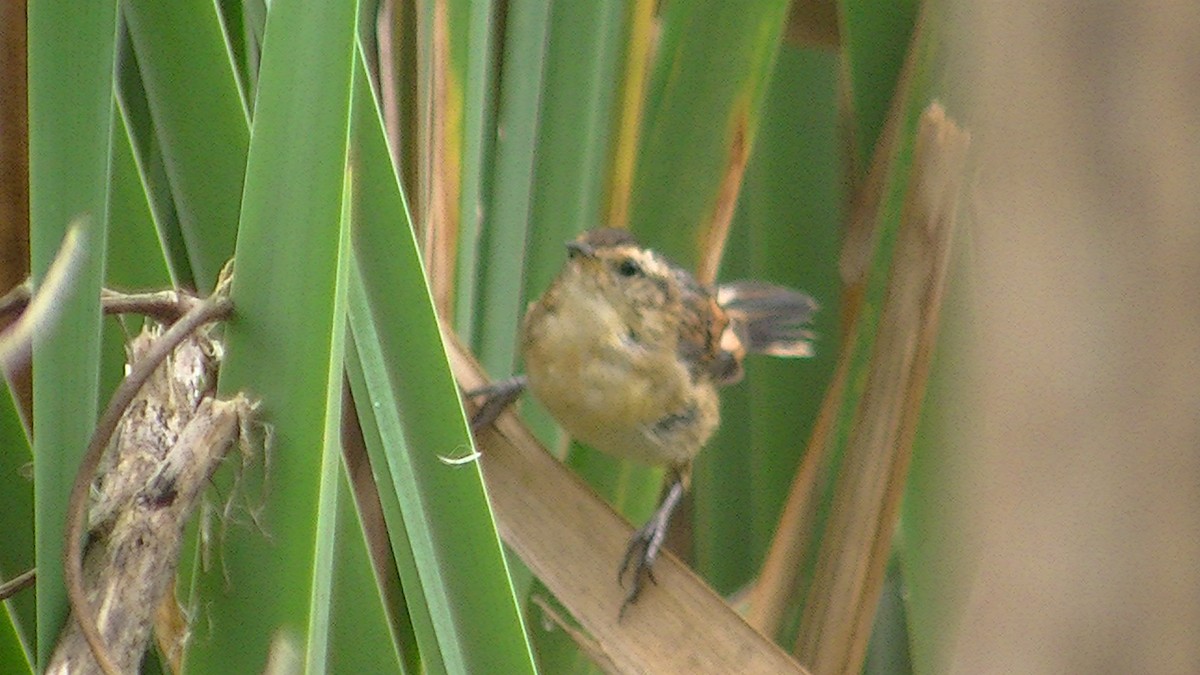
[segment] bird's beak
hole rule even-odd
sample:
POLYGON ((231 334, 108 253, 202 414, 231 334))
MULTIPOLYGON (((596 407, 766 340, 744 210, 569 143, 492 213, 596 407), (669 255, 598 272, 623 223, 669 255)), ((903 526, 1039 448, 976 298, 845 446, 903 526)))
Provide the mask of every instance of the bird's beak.
POLYGON ((565 243, 569 257, 574 258, 580 256, 590 258, 595 256, 595 249, 589 244, 577 240, 565 243))

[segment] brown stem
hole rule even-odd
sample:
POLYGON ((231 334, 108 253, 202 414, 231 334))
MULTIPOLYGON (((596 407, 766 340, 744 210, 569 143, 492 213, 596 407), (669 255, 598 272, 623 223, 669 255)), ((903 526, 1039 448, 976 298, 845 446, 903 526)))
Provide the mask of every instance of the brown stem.
POLYGON ((196 329, 206 323, 228 317, 232 311, 232 303, 226 296, 216 294, 192 307, 153 344, 142 359, 133 364, 129 374, 116 389, 98 423, 78 469, 68 502, 64 559, 64 576, 71 608, 79 623, 80 628, 103 672, 107 675, 119 675, 101 635, 86 597, 82 573, 83 539, 90 485, 109 441, 126 409, 148 378, 175 348, 196 329))

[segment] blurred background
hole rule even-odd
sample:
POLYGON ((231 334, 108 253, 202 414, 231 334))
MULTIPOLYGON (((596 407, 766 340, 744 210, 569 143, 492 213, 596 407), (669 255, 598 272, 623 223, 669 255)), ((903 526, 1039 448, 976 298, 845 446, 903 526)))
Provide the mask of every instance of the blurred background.
POLYGON ((961 13, 953 37, 972 98, 968 121, 980 160, 966 223, 957 242, 966 262, 956 270, 954 320, 966 337, 937 367, 942 374, 967 371, 971 376, 955 381, 951 407, 926 409, 951 438, 946 452, 962 452, 964 536, 975 559, 949 664, 952 672, 1188 673, 1200 670, 1200 237, 1200 6, 1189 3, 983 3, 961 13))

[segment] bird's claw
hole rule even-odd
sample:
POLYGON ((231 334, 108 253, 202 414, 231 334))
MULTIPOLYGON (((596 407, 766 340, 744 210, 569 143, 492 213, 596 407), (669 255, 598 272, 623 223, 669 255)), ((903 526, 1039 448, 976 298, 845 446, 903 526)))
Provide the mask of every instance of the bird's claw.
POLYGON ((670 519, 682 496, 684 487, 682 479, 676 474, 664 499, 647 523, 637 530, 630 539, 623 559, 618 571, 618 582, 623 588, 625 579, 631 572, 630 589, 619 611, 618 620, 624 617, 626 609, 637 600, 644 586, 644 580, 648 578, 652 583, 657 583, 652 571, 653 565, 657 559, 664 543, 670 519))
POLYGON ((469 399, 482 397, 483 401, 470 420, 470 428, 472 433, 476 433, 490 425, 523 393, 527 383, 525 376, 519 375, 495 382, 480 388, 463 392, 464 397, 469 399))
POLYGON ((634 533, 629 542, 618 572, 618 583, 624 588, 626 576, 630 576, 629 590, 619 612, 618 619, 623 618, 626 611, 639 597, 647 578, 653 583, 657 583, 653 573, 653 565, 659 554, 666 531, 666 523, 658 518, 653 519, 634 533))

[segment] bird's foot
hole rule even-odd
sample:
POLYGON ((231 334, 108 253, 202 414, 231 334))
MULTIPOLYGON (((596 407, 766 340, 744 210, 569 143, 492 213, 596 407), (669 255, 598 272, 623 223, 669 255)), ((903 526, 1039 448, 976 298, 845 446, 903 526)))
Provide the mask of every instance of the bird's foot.
POLYGON ((483 397, 484 399, 470 420, 470 428, 473 434, 490 425, 522 394, 526 386, 527 379, 522 374, 494 382, 486 386, 464 392, 464 397, 469 399, 483 397))
POLYGON ((676 475, 664 499, 649 520, 632 535, 618 571, 618 581, 624 588, 626 576, 630 578, 629 590, 619 612, 618 619, 622 619, 626 611, 640 596, 646 580, 656 583, 652 569, 663 545, 671 517, 683 494, 684 486, 680 477, 676 475))

